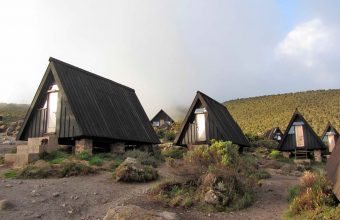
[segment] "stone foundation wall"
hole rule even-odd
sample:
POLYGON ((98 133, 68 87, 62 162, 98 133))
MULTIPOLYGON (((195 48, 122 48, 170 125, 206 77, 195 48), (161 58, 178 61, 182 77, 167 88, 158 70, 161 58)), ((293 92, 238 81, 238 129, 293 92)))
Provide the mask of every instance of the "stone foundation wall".
POLYGON ((81 140, 76 140, 75 143, 75 149, 74 147, 75 154, 76 154, 86 151, 92 155, 93 145, 93 141, 90 139, 79 139, 81 140))
POLYGON ((290 156, 290 152, 285 151, 283 152, 282 153, 282 154, 284 158, 288 158, 289 160, 290 156))
POLYGON ((314 158, 316 162, 321 162, 322 160, 322 155, 321 150, 314 150, 314 158))

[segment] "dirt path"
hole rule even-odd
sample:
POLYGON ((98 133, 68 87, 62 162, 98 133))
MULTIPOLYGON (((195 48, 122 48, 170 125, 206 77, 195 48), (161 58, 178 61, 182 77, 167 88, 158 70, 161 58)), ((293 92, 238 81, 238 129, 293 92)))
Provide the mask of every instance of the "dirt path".
POLYGON ((0 199, 6 199, 15 205, 15 208, 12 210, 0 212, 0 219, 52 219, 102 219, 110 207, 123 204, 127 200, 146 192, 155 182, 144 184, 134 184, 116 183, 112 181, 110 173, 104 172, 96 175, 83 177, 75 177, 59 179, 20 180, 0 180, 0 199))
POLYGON ((204 213, 200 211, 196 210, 186 210, 174 208, 163 207, 159 204, 151 201, 146 202, 144 196, 129 202, 147 209, 149 208, 161 210, 164 209, 171 212, 176 212, 181 218, 185 220, 200 219, 236 219, 242 220, 246 219, 259 220, 269 219, 272 220, 281 219, 284 212, 287 208, 288 205, 287 200, 287 192, 288 188, 298 183, 298 177, 292 176, 287 176, 274 173, 276 172, 268 171, 272 173, 272 177, 264 181, 262 187, 258 190, 257 195, 257 199, 255 203, 250 207, 241 211, 229 213, 218 213, 212 214, 204 213))

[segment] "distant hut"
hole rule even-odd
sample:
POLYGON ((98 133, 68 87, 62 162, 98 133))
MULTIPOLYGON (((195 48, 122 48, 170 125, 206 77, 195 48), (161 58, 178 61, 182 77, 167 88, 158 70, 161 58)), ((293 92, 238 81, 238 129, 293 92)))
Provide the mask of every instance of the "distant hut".
POLYGON ((229 141, 240 146, 240 150, 250 145, 243 133, 241 129, 235 121, 225 106, 211 98, 203 93, 198 91, 184 120, 182 124, 179 132, 175 139, 174 144, 184 146, 189 146, 205 144, 210 144, 210 140, 213 139, 225 141, 229 141))
POLYGON ((333 185, 333 191, 339 201, 340 199, 340 174, 339 176, 340 171, 339 167, 340 163, 340 141, 337 141, 337 142, 334 148, 333 149, 332 153, 328 159, 326 164, 326 168, 327 178, 333 185))
POLYGON ((321 137, 322 141, 323 141, 327 148, 328 153, 332 153, 332 152, 339 137, 339 133, 338 132, 329 121, 321 137))
POLYGON ((174 121, 165 111, 161 109, 152 119, 151 122, 153 127, 164 127, 162 126, 170 127, 174 121))
POLYGON ((313 151, 316 161, 321 161, 321 151, 326 148, 324 144, 298 110, 296 109, 286 129, 281 142, 280 143, 278 149, 284 152, 284 156, 287 157, 289 156, 289 153, 293 153, 296 159, 306 159, 313 151))
POLYGON ((279 142, 281 141, 283 134, 279 127, 274 127, 276 128, 273 128, 265 132, 263 136, 265 139, 274 140, 278 141, 279 142))
POLYGON ((45 137, 52 139, 55 144, 68 145, 75 145, 76 152, 86 149, 92 152, 93 147, 101 147, 113 151, 116 149, 124 149, 126 145, 141 146, 154 144, 158 144, 159 140, 146 114, 133 89, 53 58, 49 58, 50 62, 45 73, 26 116, 22 126, 17 136, 17 140, 24 140, 45 137))

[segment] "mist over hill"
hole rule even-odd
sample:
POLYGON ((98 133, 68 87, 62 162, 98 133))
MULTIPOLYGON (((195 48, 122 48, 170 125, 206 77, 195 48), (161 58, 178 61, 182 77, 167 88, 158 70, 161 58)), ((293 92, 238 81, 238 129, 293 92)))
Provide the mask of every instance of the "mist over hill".
POLYGON ((300 111, 318 135, 321 135, 328 121, 329 121, 334 125, 337 130, 340 130, 340 89, 333 89, 331 90, 320 90, 281 94, 231 100, 224 103, 234 118, 245 133, 259 134, 269 129, 277 126, 284 131, 290 120, 296 107, 300 111))
POLYGON ((4 116, 3 117, 3 122, 6 124, 10 122, 14 122, 24 118, 29 107, 29 105, 27 104, 18 104, 8 103, 10 104, 4 103, 0 103, 0 115, 4 116))

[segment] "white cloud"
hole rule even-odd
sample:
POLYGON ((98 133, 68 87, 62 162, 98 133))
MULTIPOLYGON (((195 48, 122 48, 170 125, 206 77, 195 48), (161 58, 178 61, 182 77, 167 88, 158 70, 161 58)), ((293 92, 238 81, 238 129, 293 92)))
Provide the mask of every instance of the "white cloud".
POLYGON ((276 53, 279 58, 287 59, 295 61, 300 62, 306 66, 309 67, 315 66, 319 59, 319 57, 331 51, 333 46, 333 30, 325 25, 320 19, 317 18, 312 20, 296 26, 287 35, 284 40, 279 43, 276 49, 276 53))

